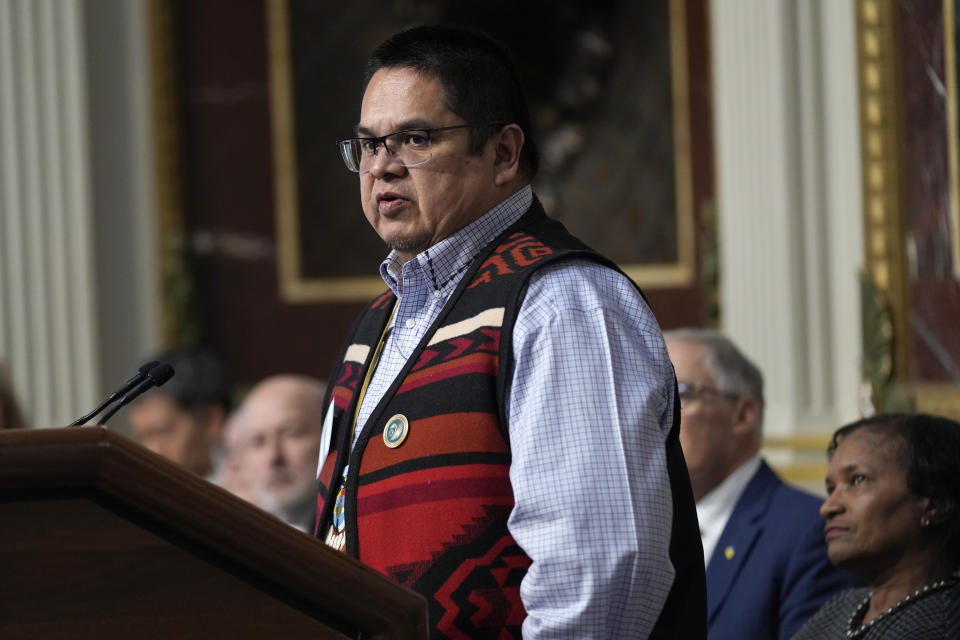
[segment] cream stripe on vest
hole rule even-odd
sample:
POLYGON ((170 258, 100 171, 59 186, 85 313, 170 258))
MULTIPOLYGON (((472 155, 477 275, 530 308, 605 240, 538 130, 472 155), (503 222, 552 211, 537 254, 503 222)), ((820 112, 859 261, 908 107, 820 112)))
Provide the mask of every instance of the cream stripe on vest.
POLYGON ((430 346, 459 336, 466 335, 482 327, 498 327, 502 326, 505 308, 501 307, 486 310, 470 318, 438 329, 433 337, 427 345, 430 346))

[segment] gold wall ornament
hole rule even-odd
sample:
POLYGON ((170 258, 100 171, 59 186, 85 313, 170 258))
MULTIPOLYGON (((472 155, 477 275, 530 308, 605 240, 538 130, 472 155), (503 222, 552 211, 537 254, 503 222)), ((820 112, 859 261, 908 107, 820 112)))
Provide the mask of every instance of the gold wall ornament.
MULTIPOLYGON (((889 319, 885 324, 895 335, 891 336, 888 355, 889 375, 905 376, 907 356, 906 292, 903 247, 901 155, 901 124, 902 116, 899 74, 900 70, 897 34, 897 4, 891 0, 860 0, 858 4, 858 48, 862 170, 863 174, 864 230, 866 272, 861 279, 862 302, 869 305, 863 309, 863 323, 882 306, 886 306, 889 319), (875 295, 881 295, 885 303, 879 304, 875 295)), ((871 360, 872 375, 877 375, 882 362, 871 360)), ((864 333, 866 366, 867 348, 876 349, 877 344, 867 345, 868 335, 864 333)), ((872 385, 880 381, 865 377, 872 385)), ((870 353, 869 358, 876 358, 878 354, 870 353)))
POLYGON ((912 411, 916 407, 908 388, 897 382, 894 376, 895 337, 891 309, 886 296, 867 273, 862 272, 860 277, 861 291, 861 324, 862 344, 861 365, 862 379, 869 384, 871 391, 870 402, 874 411, 879 412, 902 411, 912 411))
POLYGON ((925 385, 919 385, 911 389, 913 395, 916 399, 916 407, 920 410, 932 414, 950 417, 956 420, 960 420, 960 393, 955 385, 947 384, 929 384, 925 385))
POLYGON ((183 232, 170 229, 162 234, 160 239, 161 247, 160 259, 161 265, 161 287, 165 310, 164 343, 170 346, 189 348, 197 347, 201 339, 201 332, 197 309, 195 284, 188 268, 189 259, 186 240, 183 232))
POLYGON ((721 327, 721 314, 722 306, 720 282, 721 275, 720 266, 717 207, 714 201, 704 202, 701 208, 701 224, 699 240, 701 267, 700 286, 705 302, 706 314, 706 326, 717 329, 721 327))
POLYGON ((860 277, 861 291, 861 322, 862 344, 861 367, 862 377, 875 389, 882 388, 889 384, 893 376, 893 326, 890 308, 886 298, 869 274, 862 272, 860 277))
POLYGON ((195 287, 190 269, 182 206, 180 145, 179 138, 178 97, 175 69, 173 10, 170 0, 150 0, 148 6, 148 31, 151 87, 152 129, 154 156, 155 201, 157 225, 156 248, 160 266, 158 275, 161 295, 161 329, 164 345, 188 347, 196 346, 201 336, 195 297, 195 287))
POLYGON ((953 256, 953 276, 960 281, 960 151, 958 147, 960 143, 960 108, 958 108, 958 67, 957 63, 956 0, 943 0, 944 45, 945 49, 945 68, 947 100, 948 146, 950 199, 951 241, 953 256))

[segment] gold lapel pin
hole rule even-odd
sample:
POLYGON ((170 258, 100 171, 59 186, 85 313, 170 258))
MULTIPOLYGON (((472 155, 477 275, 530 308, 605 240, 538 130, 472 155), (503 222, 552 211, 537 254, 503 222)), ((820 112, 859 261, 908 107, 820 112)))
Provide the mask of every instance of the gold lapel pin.
POLYGON ((409 423, 406 417, 402 414, 396 414, 389 419, 386 424, 383 431, 383 440, 385 445, 389 448, 397 448, 404 442, 409 432, 409 423))

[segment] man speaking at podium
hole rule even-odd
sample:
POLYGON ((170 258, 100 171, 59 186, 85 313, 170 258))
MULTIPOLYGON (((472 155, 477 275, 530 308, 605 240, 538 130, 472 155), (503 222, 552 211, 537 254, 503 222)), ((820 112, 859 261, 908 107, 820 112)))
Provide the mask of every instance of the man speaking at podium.
POLYGON ((441 27, 415 27, 391 36, 370 56, 356 136, 337 143, 348 169, 358 174, 363 212, 390 251, 379 268, 388 290, 369 304, 346 342, 324 404, 328 407, 319 474, 318 537, 427 597, 432 637, 616 638, 705 638, 704 567, 692 495, 677 436, 679 419, 673 371, 656 320, 636 286, 609 261, 593 252, 547 216, 529 186, 539 164, 524 93, 510 53, 491 38, 471 31, 441 27))

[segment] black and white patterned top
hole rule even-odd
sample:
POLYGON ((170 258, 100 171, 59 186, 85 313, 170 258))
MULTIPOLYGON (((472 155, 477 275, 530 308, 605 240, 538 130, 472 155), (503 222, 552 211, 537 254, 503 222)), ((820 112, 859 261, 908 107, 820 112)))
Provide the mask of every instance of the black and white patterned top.
POLYGON ((951 586, 927 593, 879 617, 868 626, 861 627, 862 617, 866 607, 860 607, 870 590, 866 588, 848 590, 829 601, 802 627, 792 640, 960 640, 960 583, 953 581, 951 586))

